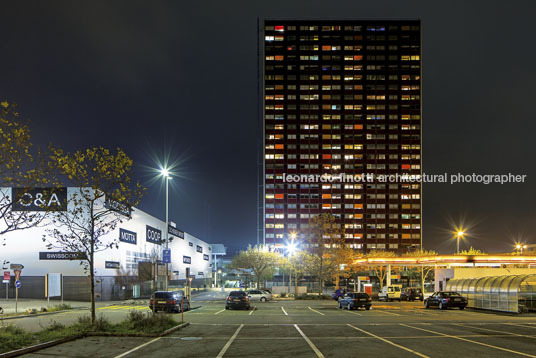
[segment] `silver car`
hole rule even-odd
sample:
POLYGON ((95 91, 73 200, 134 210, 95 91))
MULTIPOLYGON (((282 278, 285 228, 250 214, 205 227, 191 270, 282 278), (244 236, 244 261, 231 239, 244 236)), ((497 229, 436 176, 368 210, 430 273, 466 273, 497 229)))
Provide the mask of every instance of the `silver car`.
POLYGON ((272 300, 272 294, 266 291, 258 290, 248 290, 247 293, 250 300, 251 301, 259 301, 263 302, 267 301, 272 300))

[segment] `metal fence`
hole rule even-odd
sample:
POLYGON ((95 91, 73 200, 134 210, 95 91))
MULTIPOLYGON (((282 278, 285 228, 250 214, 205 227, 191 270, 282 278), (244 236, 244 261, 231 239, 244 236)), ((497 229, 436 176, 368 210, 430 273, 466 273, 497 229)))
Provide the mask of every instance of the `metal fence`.
POLYGON ((458 279, 451 279, 447 284, 446 291, 455 291, 466 297, 468 301, 467 307, 499 311, 519 313, 530 311, 536 311, 536 275, 532 274, 526 275, 491 276, 478 278, 458 279))

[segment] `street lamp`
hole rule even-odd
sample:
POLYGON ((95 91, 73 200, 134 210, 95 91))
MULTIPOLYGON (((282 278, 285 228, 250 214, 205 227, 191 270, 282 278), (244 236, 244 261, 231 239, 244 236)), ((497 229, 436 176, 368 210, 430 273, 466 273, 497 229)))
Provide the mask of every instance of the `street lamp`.
POLYGON ((460 238, 463 238, 464 234, 465 234, 464 231, 459 230, 457 233, 457 254, 459 254, 459 248, 460 238))
POLYGON ((527 245, 516 244, 516 248, 519 252, 520 250, 520 254, 523 254, 523 250, 527 248, 527 245))
MULTIPOLYGON (((294 241, 297 235, 294 231, 290 234, 291 242, 287 244, 286 249, 289 256, 289 263, 291 263, 292 257, 295 252, 297 248, 295 243, 294 241)), ((292 282, 292 265, 289 274, 289 287, 288 292, 290 295, 291 290, 292 282)))
MULTIPOLYGON (((167 251, 168 247, 168 243, 169 239, 168 233, 169 219, 169 181, 171 178, 171 176, 167 168, 162 168, 160 171, 161 176, 165 179, 166 185, 166 217, 165 238, 165 248, 167 251)), ((166 261, 165 265, 166 269, 165 282, 165 290, 168 291, 168 264, 166 261)))

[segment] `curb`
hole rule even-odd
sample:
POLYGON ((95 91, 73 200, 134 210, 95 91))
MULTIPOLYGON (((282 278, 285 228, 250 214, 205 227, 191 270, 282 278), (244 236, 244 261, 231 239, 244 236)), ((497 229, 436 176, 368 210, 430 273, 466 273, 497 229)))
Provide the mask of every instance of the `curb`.
POLYGON ((107 332, 89 332, 85 334, 77 335, 69 337, 62 338, 57 340, 46 342, 31 346, 19 349, 4 353, 0 353, 0 358, 7 358, 16 357, 25 354, 30 353, 47 348, 79 339, 92 336, 113 337, 162 337, 168 335, 189 325, 189 322, 184 322, 167 330, 159 334, 142 334, 144 333, 136 334, 126 334, 107 332))
POLYGON ((80 310, 88 310, 88 308, 83 307, 85 308, 75 308, 67 310, 56 311, 52 312, 47 312, 31 314, 26 314, 17 316, 5 317, 0 317, 0 321, 6 320, 17 319, 25 318, 42 316, 68 312, 80 310))

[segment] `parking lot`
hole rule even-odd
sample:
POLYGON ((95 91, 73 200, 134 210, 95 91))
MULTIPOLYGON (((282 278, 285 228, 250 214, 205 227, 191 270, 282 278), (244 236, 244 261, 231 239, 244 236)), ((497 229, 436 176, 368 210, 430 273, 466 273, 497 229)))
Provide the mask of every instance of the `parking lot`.
POLYGON ((536 357, 536 314, 509 315, 468 310, 449 309, 445 311, 424 309, 421 302, 384 303, 374 302, 371 311, 360 310, 356 311, 339 310, 335 301, 304 301, 256 302, 253 310, 224 310, 224 302, 193 302, 194 310, 184 313, 185 320, 191 323, 188 327, 169 336, 158 338, 90 337, 43 350, 26 356, 33 357, 61 356, 66 357, 253 357, 354 357, 371 355, 385 357, 441 357, 446 356, 473 357, 536 357))

